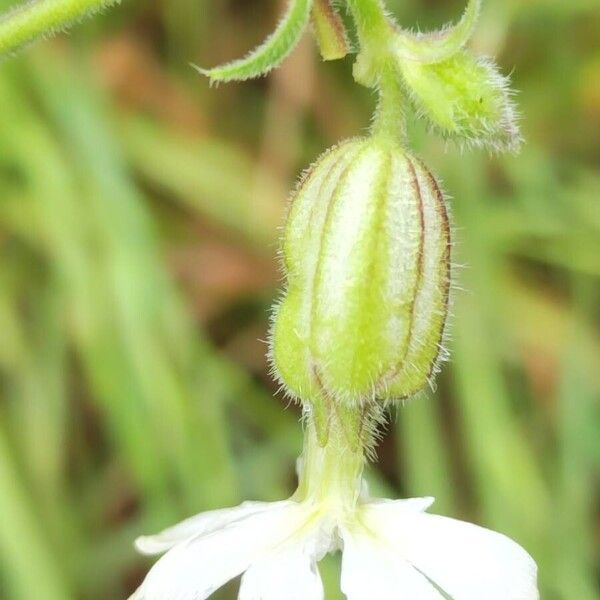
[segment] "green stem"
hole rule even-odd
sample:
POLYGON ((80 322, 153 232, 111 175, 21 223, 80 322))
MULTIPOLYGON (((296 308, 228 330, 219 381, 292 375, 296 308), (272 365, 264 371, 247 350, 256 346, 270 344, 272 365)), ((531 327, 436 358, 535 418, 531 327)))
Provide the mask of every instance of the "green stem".
POLYGON ((383 0, 348 0, 348 5, 355 21, 360 45, 360 51, 354 69, 354 76, 357 81, 365 86, 377 89, 379 96, 378 106, 372 128, 373 135, 397 138, 398 134, 403 142, 405 134, 405 117, 404 112, 405 96, 400 84, 400 78, 394 60, 392 48, 395 38, 395 32, 391 21, 386 12, 383 0))
POLYGON ((388 18, 382 0, 348 0, 348 5, 355 21, 362 50, 372 42, 376 42, 378 38, 382 41, 389 39, 392 29, 388 18))
POLYGON ((49 35, 64 29, 83 18, 111 5, 119 3, 121 0, 36 0, 22 4, 0 17, 0 55, 13 52, 41 37, 49 35))
POLYGON ((362 485, 362 475, 365 462, 365 452, 361 434, 363 419, 360 409, 332 408, 327 439, 324 445, 320 442, 314 420, 309 418, 305 432, 305 439, 301 465, 299 472, 299 486, 294 498, 300 501, 311 501, 322 506, 327 505, 340 509, 352 510, 358 500, 362 485))
POLYGON ((380 75, 378 90, 379 96, 378 103, 371 129, 372 135, 382 137, 388 137, 396 139, 400 137, 401 142, 405 141, 406 136, 405 95, 399 80, 399 75, 393 67, 387 66, 380 75))

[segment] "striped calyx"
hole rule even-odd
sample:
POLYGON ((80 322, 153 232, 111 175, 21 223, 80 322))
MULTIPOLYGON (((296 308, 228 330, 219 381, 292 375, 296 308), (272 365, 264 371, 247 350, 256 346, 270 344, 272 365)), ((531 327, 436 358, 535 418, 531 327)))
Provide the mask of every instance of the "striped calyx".
POLYGON ((434 371, 443 351, 441 345, 447 316, 450 260, 450 228, 444 197, 436 180, 427 168, 394 140, 377 136, 347 141, 326 152, 305 175, 293 197, 284 234, 283 253, 287 285, 283 298, 275 310, 271 341, 271 358, 277 374, 291 395, 314 405, 329 399, 354 405, 372 400, 390 400, 411 396, 425 386, 434 371))

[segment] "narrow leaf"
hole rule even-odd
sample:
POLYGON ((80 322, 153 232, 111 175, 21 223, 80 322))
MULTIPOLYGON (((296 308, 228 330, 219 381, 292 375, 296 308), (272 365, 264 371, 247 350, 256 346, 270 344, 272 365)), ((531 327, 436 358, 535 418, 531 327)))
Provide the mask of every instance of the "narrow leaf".
POLYGON ((225 82, 234 80, 241 81, 261 76, 266 74, 281 63, 291 52, 298 43, 308 23, 313 1, 309 0, 291 0, 287 12, 273 33, 267 38, 263 44, 252 51, 244 58, 210 69, 204 69, 194 66, 199 72, 210 78, 211 82, 221 81, 225 82))
POLYGON ((315 0, 312 12, 312 20, 313 28, 320 50, 322 58, 326 61, 344 58, 349 52, 349 44, 346 29, 342 19, 330 0, 315 0))
POLYGON ((13 52, 41 37, 49 36, 98 11, 113 4, 117 4, 121 0, 35 0, 18 6, 0 17, 0 55, 13 52))
POLYGON ((451 57, 465 46, 472 36, 478 19, 481 7, 481 0, 470 0, 460 21, 454 26, 447 26, 441 30, 425 34, 408 32, 400 30, 395 36, 394 51, 399 59, 417 61, 423 63, 434 63, 446 60, 451 57))

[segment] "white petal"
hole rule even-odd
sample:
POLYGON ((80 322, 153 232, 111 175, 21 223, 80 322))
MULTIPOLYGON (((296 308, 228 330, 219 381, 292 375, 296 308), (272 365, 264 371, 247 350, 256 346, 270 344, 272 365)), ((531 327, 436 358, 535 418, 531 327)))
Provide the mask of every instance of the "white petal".
POLYGON ((539 596, 537 589, 537 568, 532 558, 516 543, 504 535, 467 523, 444 517, 406 510, 406 504, 402 502, 366 505, 363 509, 365 525, 400 556, 415 567, 454 600, 537 600, 539 596))
POLYGON ((282 502, 273 505, 270 509, 245 516, 211 533, 195 537, 177 545, 161 558, 151 570, 142 585, 132 598, 136 600, 204 600, 221 586, 247 569, 252 562, 259 560, 273 548, 294 534, 299 528, 305 514, 295 502, 282 502))
POLYGON ((395 553, 387 548, 367 531, 350 533, 346 531, 343 535, 344 544, 342 566, 341 589, 348 600, 444 600, 443 596, 433 587, 425 577, 395 553))
POLYGON ((249 515, 254 514, 270 509, 280 503, 254 502, 245 502, 236 507, 204 512, 187 519, 155 535, 139 537, 135 542, 136 549, 141 553, 147 555, 160 554, 169 550, 177 544, 196 536, 210 533, 226 525, 249 515))
POLYGON ((395 511, 405 511, 409 513, 420 512, 424 512, 434 504, 435 500, 433 497, 424 497, 422 498, 416 498, 400 500, 393 500, 382 498, 377 498, 371 499, 368 503, 369 507, 375 506, 380 507, 392 506, 395 511))
POLYGON ((264 559, 252 565, 243 575, 238 600, 322 600, 324 596, 322 581, 316 565, 316 559, 313 553, 308 549, 299 544, 280 548, 264 559))

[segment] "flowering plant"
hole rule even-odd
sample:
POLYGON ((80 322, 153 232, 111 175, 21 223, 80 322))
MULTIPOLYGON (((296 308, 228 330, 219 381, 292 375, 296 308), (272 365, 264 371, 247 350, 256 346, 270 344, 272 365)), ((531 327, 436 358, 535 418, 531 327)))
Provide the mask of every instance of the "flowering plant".
MULTIPOLYGON (((480 0, 471 0, 458 24, 425 35, 401 29, 386 11, 382 0, 345 0, 356 27, 359 47, 353 74, 357 82, 377 91, 379 100, 369 135, 345 141, 324 153, 302 177, 290 204, 282 248, 286 288, 274 311, 269 351, 274 373, 289 396, 303 405, 305 446, 298 464, 299 487, 290 499, 273 503, 248 502, 233 508, 199 514, 157 535, 139 538, 136 545, 144 554, 163 554, 131 599, 138 600, 201 600, 241 573, 240 600, 321 600, 324 592, 316 563, 331 551, 343 550, 341 588, 348 600, 390 600, 401 597, 423 600, 534 600, 538 598, 535 562, 519 545, 499 533, 427 512, 434 499, 385 500, 370 497, 363 475, 364 463, 374 455, 378 429, 390 404, 412 396, 431 383, 446 353, 444 342, 452 283, 451 252, 452 237, 447 202, 433 173, 409 150, 404 127, 409 110, 428 123, 432 131, 463 146, 483 146, 495 151, 516 150, 521 142, 508 83, 490 60, 475 56, 466 48, 480 12, 480 0)), ((290 0, 288 11, 268 40, 244 58, 212 69, 197 69, 213 82, 250 79, 267 73, 289 56, 310 20, 324 60, 342 59, 351 49, 344 23, 331 0, 290 0)), ((118 0, 38 0, 25 4, 0 19, 0 53, 12 51, 35 39, 118 0)))
MULTIPOLYGON (((470 524, 426 513, 434 499, 387 500, 370 497, 363 476, 364 463, 373 455, 378 428, 390 403, 413 396, 431 382, 446 353, 444 346, 451 282, 451 229, 446 200, 434 175, 407 147, 404 124, 409 106, 444 138, 497 151, 518 149, 520 139, 508 83, 491 61, 475 56, 465 48, 476 24, 481 2, 472 0, 458 24, 430 34, 417 34, 401 29, 386 12, 381 0, 346 0, 356 26, 360 47, 353 72, 357 82, 377 90, 379 101, 369 136, 344 141, 324 153, 303 175, 292 198, 283 237, 282 255, 287 288, 274 310, 269 352, 273 370, 286 394, 303 405, 306 444, 298 465, 299 488, 289 500, 272 503, 247 502, 235 508, 202 513, 157 535, 137 539, 136 546, 144 554, 163 554, 131 600, 202 599, 241 573, 240 600, 321 599, 324 592, 316 563, 329 552, 343 550, 341 588, 348 600, 411 598, 422 600, 534 600, 538 598, 535 562, 518 544, 500 534, 470 524)), ((346 56, 350 46, 343 22, 330 0, 293 0, 275 32, 245 58, 211 69, 197 69, 213 82, 241 80, 266 74, 291 52, 310 20, 325 61, 346 56)))

